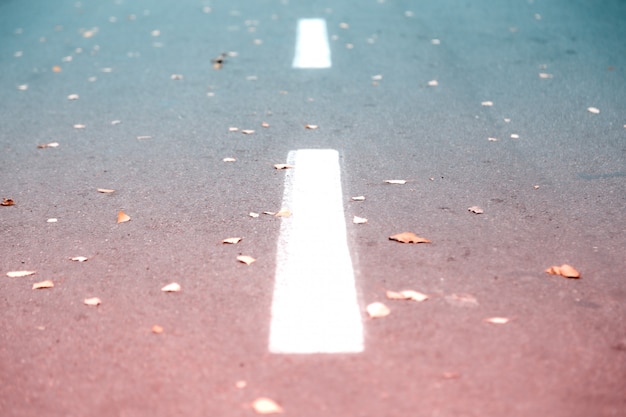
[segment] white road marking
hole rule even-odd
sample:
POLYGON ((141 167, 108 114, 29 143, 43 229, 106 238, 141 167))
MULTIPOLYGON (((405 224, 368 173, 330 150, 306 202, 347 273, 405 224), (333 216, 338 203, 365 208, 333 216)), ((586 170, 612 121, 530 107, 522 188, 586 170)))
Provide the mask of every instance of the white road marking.
POLYGON ((326 22, 324 19, 300 19, 298 22, 297 35, 294 60, 292 64, 293 68, 331 68, 331 56, 328 38, 326 22))
POLYGON ((338 151, 325 149, 306 149, 289 152, 287 163, 295 167, 286 171, 283 207, 291 211, 292 215, 282 219, 277 251, 277 261, 270 330, 269 350, 273 353, 356 353, 364 350, 362 317, 357 298, 353 269, 346 236, 346 226, 341 185, 339 158, 338 151))

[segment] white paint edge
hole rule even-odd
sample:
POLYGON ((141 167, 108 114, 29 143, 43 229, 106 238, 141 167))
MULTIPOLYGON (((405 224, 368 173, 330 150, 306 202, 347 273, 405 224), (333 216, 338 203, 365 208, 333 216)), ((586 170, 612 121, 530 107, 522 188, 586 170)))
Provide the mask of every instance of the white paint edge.
POLYGON ((287 163, 295 167, 286 172, 283 206, 291 211, 292 215, 282 219, 277 249, 276 275, 271 314, 269 349, 271 353, 358 353, 364 350, 363 322, 357 296, 353 268, 347 241, 338 151, 332 150, 321 150, 306 149, 289 152, 287 163))
POLYGON ((327 31, 327 27, 325 19, 300 19, 298 22, 295 51, 294 59, 292 64, 293 68, 329 68, 332 66, 331 61, 331 55, 327 31))

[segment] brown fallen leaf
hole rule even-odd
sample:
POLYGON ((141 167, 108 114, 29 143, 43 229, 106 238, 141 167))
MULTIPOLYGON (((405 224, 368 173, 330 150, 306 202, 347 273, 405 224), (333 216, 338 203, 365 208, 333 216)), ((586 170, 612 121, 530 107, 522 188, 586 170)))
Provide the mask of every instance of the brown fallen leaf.
POLYGON ((312 124, 306 124, 305 127, 305 129, 312 130, 318 129, 319 127, 318 125, 312 124))
POLYGON ((100 305, 102 301, 97 297, 91 297, 93 298, 88 298, 83 301, 85 305, 92 306, 96 306, 100 305))
POLYGON ((61 145, 57 142, 52 142, 50 143, 37 145, 37 148, 41 149, 48 148, 55 148, 60 146, 61 145))
POLYGON ((580 274, 572 265, 564 264, 560 266, 552 266, 546 269, 545 272, 552 275, 559 275, 568 278, 580 278, 580 274))
POLYGON ((249 265, 256 261, 256 259, 250 256, 245 255, 241 255, 236 258, 238 261, 247 265, 249 265))
POLYGON ((15 203, 13 199, 9 198, 3 198, 3 200, 4 201, 0 202, 0 206, 13 206, 15 203))
POLYGON ((236 244, 240 242, 243 238, 241 237, 234 237, 230 238, 227 238, 223 240, 222 239, 222 243, 227 244, 236 244))
POLYGON ((36 271, 23 270, 21 271, 11 271, 6 273, 7 276, 12 278, 16 278, 28 276, 32 275, 36 273, 36 271))
POLYGON ((490 318, 484 319, 484 322, 494 324, 505 324, 509 322, 510 320, 509 318, 501 317, 492 317, 490 318))
POLYGON ((164 330, 162 326, 157 325, 153 325, 151 331, 153 332, 151 333, 159 334, 163 333, 164 330))
POLYGON ((454 306, 461 307, 475 307, 479 305, 478 300, 473 296, 469 294, 451 294, 453 295, 446 296, 445 299, 448 303, 454 306))
POLYGON ((32 288, 33 290, 38 289, 50 288, 54 287, 54 283, 53 282, 49 280, 45 280, 45 281, 38 282, 33 284, 32 288))
POLYGON ((181 287, 180 284, 173 282, 161 288, 161 291, 164 292, 179 292, 181 291, 181 287))
POLYGON ((430 297, 428 295, 412 290, 404 290, 399 292, 391 291, 386 291, 386 295, 388 299, 397 300, 411 300, 421 302, 426 300, 430 297))
POLYGON ((273 215, 276 217, 290 217, 292 213, 287 209, 281 209, 281 210, 273 215))
POLYGON ((468 211, 472 212, 476 214, 480 214, 484 213, 484 211, 481 207, 477 206, 472 206, 468 208, 468 211))
POLYGON ((116 191, 112 189, 101 188, 98 188, 97 191, 100 193, 112 193, 116 191))
POLYGON ((380 302, 373 302, 366 307, 366 310, 370 318, 381 318, 389 315, 391 311, 390 310, 387 306, 380 302))
POLYGON ((243 129, 245 130, 241 130, 241 133, 246 135, 250 135, 255 133, 255 130, 247 129, 243 129))
POLYGON ((286 164, 276 164, 275 163, 274 168, 278 170, 282 170, 294 168, 294 165, 286 164))
POLYGON ((118 225, 120 223, 127 222, 131 220, 130 216, 129 216, 122 211, 119 211, 117 217, 117 221, 118 225))
POLYGON ((284 411, 282 407, 272 399, 264 397, 257 398, 252 404, 252 407, 256 413, 261 414, 272 414, 283 413, 284 411))
POLYGON ((56 65, 52 67, 52 71, 56 73, 58 73, 62 71, 62 68, 60 66, 56 65))
POLYGON ((389 235, 389 240, 397 241, 403 243, 431 243, 431 241, 425 238, 417 236, 414 232, 404 232, 390 236, 389 235))

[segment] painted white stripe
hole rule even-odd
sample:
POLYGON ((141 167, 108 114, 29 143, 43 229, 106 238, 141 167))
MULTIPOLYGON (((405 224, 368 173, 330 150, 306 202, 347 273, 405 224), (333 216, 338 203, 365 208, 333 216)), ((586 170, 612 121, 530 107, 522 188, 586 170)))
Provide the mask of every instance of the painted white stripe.
POLYGON ((270 330, 269 350, 273 353, 353 353, 363 351, 363 322, 357 298, 353 269, 347 241, 338 151, 306 149, 289 152, 287 163, 295 167, 286 172, 283 206, 291 211, 292 215, 282 219, 277 251, 277 261, 270 330))
POLYGON ((293 68, 331 68, 331 54, 328 39, 326 21, 323 19, 300 19, 298 22, 297 35, 294 60, 293 61, 293 68))

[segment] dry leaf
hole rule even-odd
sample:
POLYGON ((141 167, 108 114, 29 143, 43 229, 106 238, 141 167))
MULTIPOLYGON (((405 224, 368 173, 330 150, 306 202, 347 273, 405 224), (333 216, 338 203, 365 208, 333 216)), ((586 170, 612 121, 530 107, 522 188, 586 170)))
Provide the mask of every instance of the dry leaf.
POLYGON ((250 217, 254 218, 258 218, 260 216, 259 213, 254 212, 250 212, 249 215, 250 217))
POLYGON ((153 138, 153 136, 149 135, 141 135, 136 137, 137 140, 148 140, 153 138))
POLYGON ((305 127, 305 129, 312 130, 318 129, 319 126, 314 124, 306 124, 305 127))
POLYGON ((401 185, 406 184, 407 181, 405 180, 386 180, 383 182, 390 184, 399 184, 401 185))
POLYGON ((279 217, 290 217, 292 213, 287 209, 281 209, 280 211, 274 214, 274 216, 279 217))
POLYGON ((74 257, 71 257, 70 260, 78 262, 84 262, 88 260, 88 258, 83 256, 78 256, 74 257))
POLYGON ((589 107, 587 108, 588 112, 595 114, 599 114, 600 112, 600 110, 598 108, 594 107, 589 107))
POLYGON ((38 282, 33 284, 32 288, 33 290, 38 289, 50 288, 54 287, 54 283, 53 282, 49 280, 45 280, 45 281, 38 282))
POLYGON ((13 199, 9 198, 3 198, 3 200, 0 204, 0 206, 13 206, 15 203, 13 199))
POLYGON ((71 94, 67 96, 67 99, 70 100, 77 100, 79 99, 79 95, 77 94, 71 94))
POLYGON ((241 237, 234 237, 230 238, 227 238, 223 240, 222 239, 222 243, 227 244, 236 244, 240 242, 243 238, 241 237))
POLYGON ((493 142, 498 141, 498 139, 493 137, 488 137, 488 141, 492 141, 493 142))
POLYGON ((275 164, 274 167, 275 169, 280 170, 289 169, 294 168, 294 166, 289 164, 275 164))
POLYGON ((52 143, 42 144, 37 145, 37 148, 41 149, 48 148, 55 148, 59 146, 60 144, 57 142, 50 142, 52 143))
POLYGON ((479 305, 478 300, 473 296, 469 294, 453 294, 444 298, 449 304, 460 307, 474 307, 479 305))
POLYGON ((236 132, 240 129, 237 127, 229 127, 229 132, 236 132))
POLYGON ((242 132, 240 133, 248 135, 256 133, 255 132, 255 130, 247 129, 245 129, 240 131, 242 132))
POLYGON ((481 105, 484 106, 489 107, 493 106, 494 103, 491 101, 485 101, 481 102, 481 105))
POLYGON ((101 304, 101 300, 100 299, 96 297, 94 297, 90 298, 84 299, 84 304, 90 306, 97 306, 101 304))
POLYGON ((112 189, 111 189, 99 188, 96 190, 100 193, 112 193, 116 191, 112 189))
POLYGON ((224 158, 223 161, 224 162, 236 162, 236 159, 231 157, 226 157, 228 158, 224 158))
POLYGON ((430 297, 428 295, 412 290, 404 290, 399 292, 391 291, 386 291, 386 295, 388 299, 397 300, 411 300, 421 302, 426 300, 430 297))
POLYGON ((33 271, 24 270, 20 271, 11 271, 6 274, 8 277, 15 278, 23 277, 32 275, 36 273, 36 271, 33 271))
POLYGON ((270 127, 269 123, 265 122, 262 122, 261 125, 263 128, 268 128, 270 127))
POLYGON ((543 79, 546 79, 553 78, 553 74, 545 73, 539 73, 539 77, 543 79))
POLYGON ((62 68, 60 66, 56 65, 52 67, 52 71, 56 73, 58 73, 62 71, 62 68))
POLYGON ((269 398, 262 397, 257 399, 252 403, 252 407, 256 413, 261 414, 270 414, 283 413, 284 409, 273 400, 269 398))
POLYGON ((494 317, 485 319, 484 318, 484 322, 494 324, 505 324, 509 322, 510 320, 509 318, 501 317, 494 317))
POLYGON ((478 206, 472 206, 468 208, 468 211, 472 212, 476 214, 480 214, 484 213, 483 209, 478 206))
POLYGON ((127 222, 131 220, 130 216, 129 216, 122 211, 119 211, 117 217, 117 221, 118 225, 120 223, 127 222))
POLYGON ((151 330, 153 332, 151 333, 159 334, 163 333, 164 330, 163 327, 158 325, 154 325, 151 330))
POLYGON ((256 261, 256 259, 250 256, 245 255, 241 255, 236 258, 239 262, 244 263, 247 265, 249 265, 256 261))
POLYGON ((368 222, 369 221, 365 218, 360 217, 356 216, 354 216, 353 219, 353 223, 356 224, 364 224, 368 222))
POLYGON ((181 74, 173 74, 169 77, 173 80, 181 80, 183 79, 183 75, 181 74))
POLYGON ((56 218, 49 218, 48 220, 47 218, 47 223, 55 223, 59 220, 56 218))
POLYGON ((161 291, 166 292, 180 292, 181 290, 181 286, 177 283, 173 282, 161 288, 161 291))
POLYGON ((546 269, 545 272, 552 275, 559 275, 568 278, 580 278, 580 274, 572 265, 564 264, 560 266, 552 266, 546 269))
POLYGON ((378 302, 376 302, 369 304, 366 308, 366 310, 370 318, 381 318, 386 316, 390 314, 390 310, 387 306, 382 303, 378 302))
POLYGON ((365 196, 356 196, 351 198, 352 201, 365 201, 365 196))
POLYGON ((437 86, 439 85, 437 80, 432 80, 428 81, 428 86, 435 87, 433 86, 437 86))
POLYGON ((403 243, 431 243, 431 241, 425 238, 417 236, 414 232, 404 232, 390 236, 389 235, 389 239, 403 243))
POLYGON ((82 129, 86 128, 86 125, 82 124, 75 124, 72 126, 76 129, 82 129))

